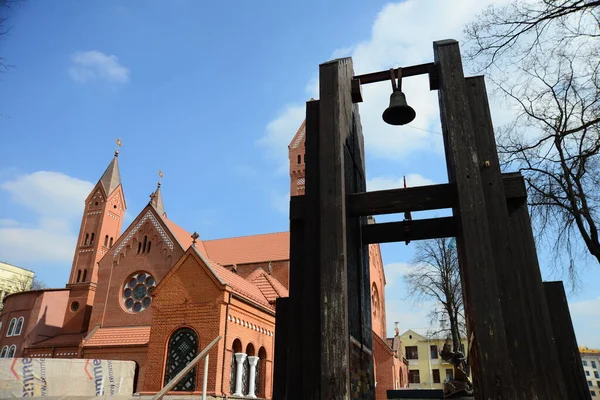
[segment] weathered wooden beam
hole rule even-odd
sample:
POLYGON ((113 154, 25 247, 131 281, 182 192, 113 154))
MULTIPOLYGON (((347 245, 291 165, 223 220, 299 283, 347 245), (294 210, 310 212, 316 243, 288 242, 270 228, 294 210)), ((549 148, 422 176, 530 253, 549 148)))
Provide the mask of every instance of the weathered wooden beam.
POLYGON ((320 89, 319 104, 319 202, 320 222, 319 226, 320 248, 320 312, 322 336, 319 349, 309 351, 320 351, 321 367, 321 399, 350 399, 349 350, 347 262, 346 249, 346 222, 344 166, 344 144, 352 128, 352 117, 351 80, 353 73, 351 58, 345 58, 321 64, 319 74, 320 89))
POLYGON ((367 224, 362 226, 362 238, 363 244, 383 243, 422 240, 446 237, 455 237, 457 233, 456 219, 453 217, 444 217, 440 218, 385 223, 367 224))
POLYGON ((514 394, 512 373, 497 282, 496 270, 489 225, 480 175, 481 161, 477 157, 474 134, 458 42, 454 40, 434 41, 434 58, 439 73, 440 87, 438 92, 449 182, 456 184, 458 200, 458 205, 454 209, 454 215, 460 219, 457 243, 463 287, 463 293, 469 332, 473 334, 475 339, 474 347, 470 354, 476 399, 518 399, 514 394))
POLYGON ((566 399, 573 399, 592 400, 584 372, 570 313, 568 303, 563 284, 560 280, 554 282, 544 282, 545 297, 550 314, 552 330, 554 337, 558 354, 559 364, 563 372, 567 395, 566 399))
MULTIPOLYGON (((318 289, 320 285, 320 262, 319 205, 320 193, 319 170, 319 100, 306 102, 305 160, 305 175, 306 179, 304 200, 306 207, 304 240, 305 246, 303 250, 305 263, 302 272, 305 289, 302 295, 302 306, 300 312, 296 315, 298 320, 294 328, 301 332, 304 349, 319 349, 321 340, 320 300, 320 293, 318 289)), ((300 356, 303 370, 302 375, 302 391, 287 399, 316 400, 320 399, 321 359, 318 351, 305 350, 300 356)))
POLYGON ((451 208, 456 205, 456 186, 449 184, 433 185, 400 189, 394 189, 359 193, 348 195, 347 204, 347 211, 349 216, 366 216, 384 214, 400 213, 407 211, 418 211, 451 208))
POLYGON ((291 347, 288 334, 290 329, 290 321, 289 323, 290 311, 289 305, 290 297, 276 299, 275 339, 274 348, 273 383, 273 400, 281 400, 286 399, 287 374, 288 368, 288 352, 291 347))
MULTIPOLYGON (((478 159, 483 163, 480 173, 489 226, 494 228, 490 231, 498 285, 509 352, 509 356, 512 366, 514 388, 517 398, 524 399, 542 398, 559 400, 566 398, 560 385, 561 375, 557 376, 554 372, 559 371, 556 365, 546 365, 546 353, 538 353, 536 340, 542 339, 542 335, 536 335, 535 331, 544 327, 543 314, 530 312, 534 303, 544 303, 543 297, 538 293, 535 280, 530 278, 530 271, 534 264, 537 268, 537 255, 523 252, 524 231, 510 229, 508 208, 495 140, 485 83, 483 76, 466 78, 468 103, 470 108, 478 159)), ((541 278, 539 284, 541 291, 541 278)))
MULTIPOLYGON (((354 79, 359 79, 361 85, 385 81, 389 81, 391 77, 390 76, 390 69, 382 71, 376 72, 355 76, 354 79)), ((422 64, 405 67, 402 67, 402 76, 403 78, 425 74, 431 73, 435 74, 436 72, 434 68, 432 70, 433 63, 428 63, 426 64, 422 64)), ((394 71, 394 77, 397 78, 398 76, 398 67, 394 71)))
MULTIPOLYGON (((456 187, 453 183, 400 189, 395 189, 349 194, 346 205, 348 216, 367 216, 400 213, 407 211, 420 211, 447 208, 453 208, 456 204, 456 187)), ((503 178, 505 195, 507 200, 526 200, 526 193, 523 177, 519 174, 504 173, 503 178)), ((293 196, 291 200, 290 219, 302 219, 305 215, 304 196, 293 196)))

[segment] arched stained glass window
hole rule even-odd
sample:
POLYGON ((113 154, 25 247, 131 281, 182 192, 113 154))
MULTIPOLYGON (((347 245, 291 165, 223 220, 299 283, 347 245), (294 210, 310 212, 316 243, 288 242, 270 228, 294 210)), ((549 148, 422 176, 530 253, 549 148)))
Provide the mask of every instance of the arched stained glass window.
MULTIPOLYGON (((199 345, 196 333, 191 328, 181 328, 174 332, 169 341, 167 358, 165 371, 164 386, 168 383, 196 357, 199 345)), ((196 384, 196 366, 190 372, 186 374, 171 391, 194 391, 196 384)))

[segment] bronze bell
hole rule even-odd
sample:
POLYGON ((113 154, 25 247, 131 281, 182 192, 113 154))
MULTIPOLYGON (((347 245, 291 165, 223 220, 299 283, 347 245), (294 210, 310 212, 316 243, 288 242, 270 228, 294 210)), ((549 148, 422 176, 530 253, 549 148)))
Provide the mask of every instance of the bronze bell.
POLYGON ((414 109, 407 104, 405 94, 399 90, 394 90, 390 97, 390 105, 383 113, 382 117, 385 122, 391 125, 404 125, 413 121, 417 115, 414 109))

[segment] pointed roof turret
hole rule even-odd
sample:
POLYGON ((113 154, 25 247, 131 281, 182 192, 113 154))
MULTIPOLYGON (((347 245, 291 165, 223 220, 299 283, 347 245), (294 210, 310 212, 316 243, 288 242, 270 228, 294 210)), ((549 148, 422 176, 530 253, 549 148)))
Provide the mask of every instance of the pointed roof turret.
POLYGON ((117 139, 117 149, 114 154, 114 158, 108 166, 104 173, 100 179, 100 181, 107 195, 109 195, 114 190, 121 184, 121 180, 119 168, 118 163, 118 156, 119 152, 118 149, 121 145, 121 140, 117 139))
POLYGON ((166 216, 163 203, 161 191, 161 182, 163 175, 162 171, 158 171, 159 176, 159 180, 157 184, 157 188, 155 192, 153 192, 150 196, 150 204, 153 206, 160 216, 166 216))

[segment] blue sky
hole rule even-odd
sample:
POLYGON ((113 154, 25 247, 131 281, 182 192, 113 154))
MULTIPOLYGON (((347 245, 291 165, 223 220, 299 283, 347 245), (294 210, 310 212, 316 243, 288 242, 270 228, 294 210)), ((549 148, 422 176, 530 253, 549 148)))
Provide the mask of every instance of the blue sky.
MULTIPOLYGON (((1 42, 0 55, 15 67, 0 75, 0 130, 4 149, 0 163, 0 260, 32 269, 50 286, 63 286, 68 276, 85 196, 110 162, 117 136, 123 139, 119 160, 130 222, 145 205, 156 186, 158 169, 163 170, 163 197, 169 218, 205 239, 287 230, 289 179, 287 173, 287 146, 303 118, 305 101, 317 95, 318 64, 340 56, 353 56, 356 74, 432 61, 432 40, 451 38, 461 39, 462 26, 490 1, 463 0, 452 2, 409 0, 401 3, 346 1, 343 7, 333 2, 206 2, 186 0, 130 2, 65 0, 61 1, 25 1, 12 11, 10 34, 1 42)), ((404 83, 405 93, 419 116, 409 127, 395 128, 385 125, 379 118, 389 98, 389 82, 365 87, 361 111, 367 151, 369 190, 398 187, 404 174, 410 186, 446 182, 436 92, 429 92, 425 78, 412 78, 404 83)), ((386 290, 389 333, 396 319, 403 329, 425 327, 427 310, 404 299, 405 292, 402 277, 415 246, 382 245, 388 284, 386 290)), ((598 264, 582 262, 583 282, 579 291, 569 297, 579 343, 600 348, 600 295, 596 285, 600 276, 598 264)), ((544 279, 561 279, 560 270, 542 251, 544 279)), ((495 124, 509 122, 512 113, 492 100, 495 124)))

